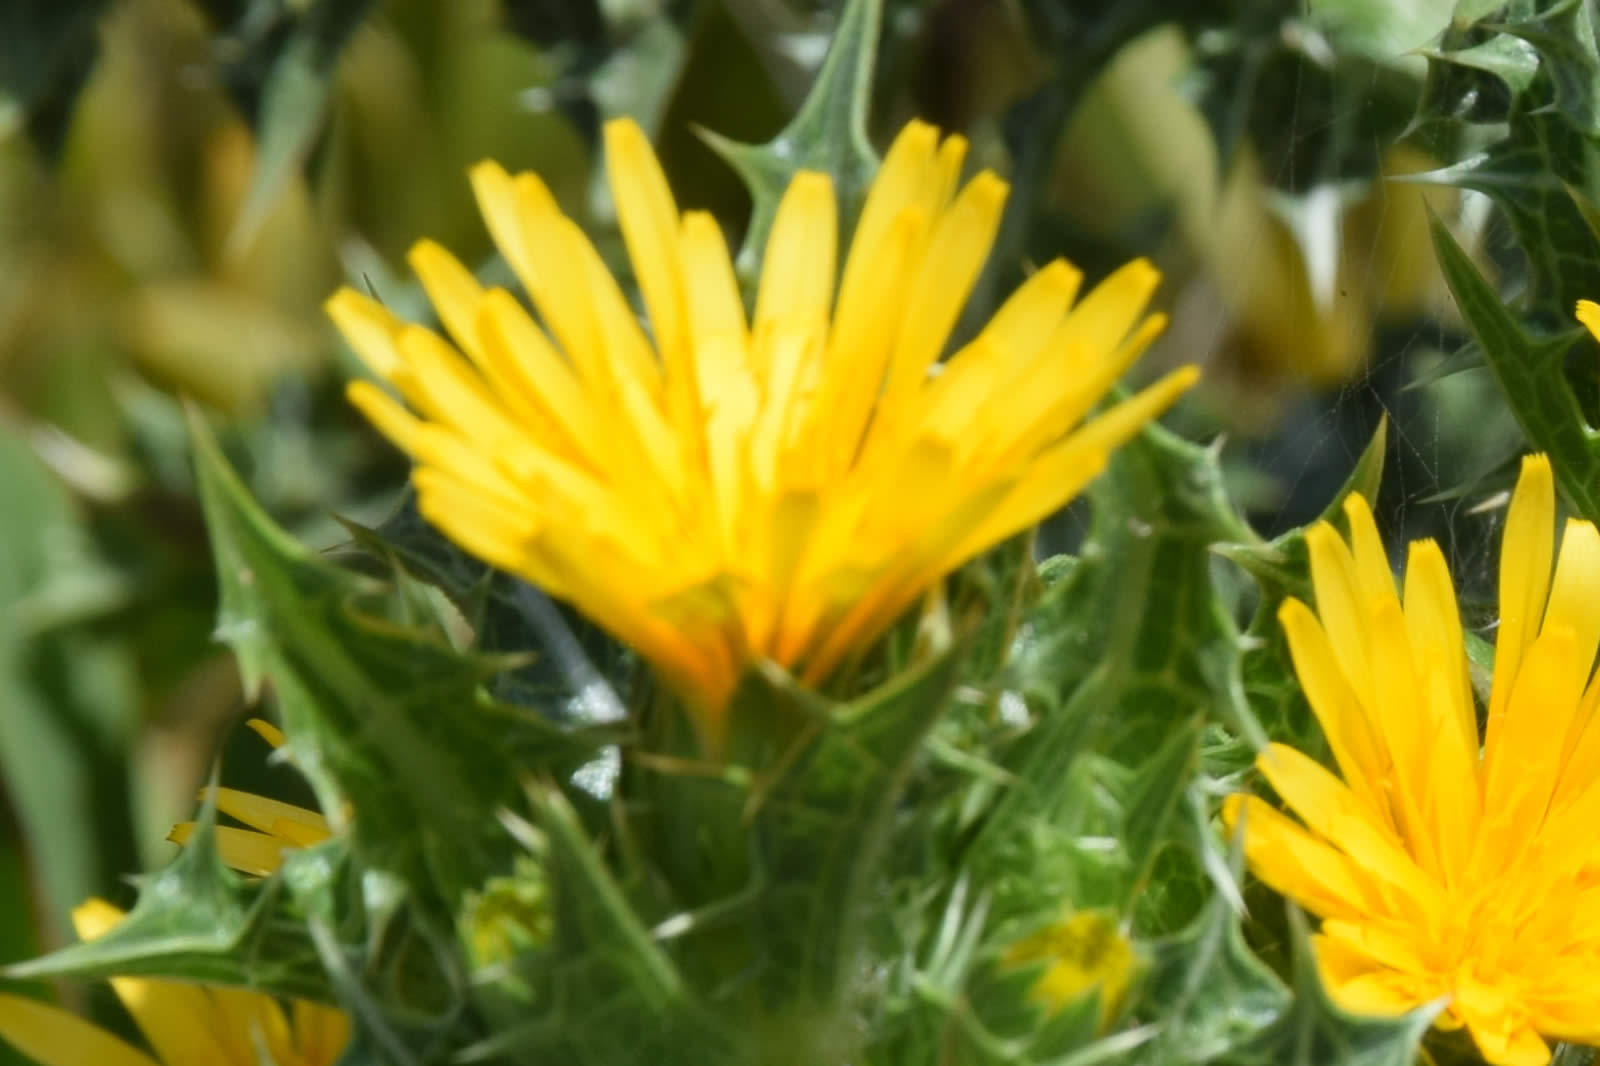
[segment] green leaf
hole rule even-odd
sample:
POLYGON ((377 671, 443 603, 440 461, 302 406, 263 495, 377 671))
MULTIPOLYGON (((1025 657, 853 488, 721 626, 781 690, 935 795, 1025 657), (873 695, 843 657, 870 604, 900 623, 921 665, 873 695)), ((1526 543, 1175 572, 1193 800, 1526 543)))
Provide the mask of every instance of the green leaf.
POLYGON ((299 924, 272 914, 278 894, 276 882, 249 882, 223 865, 216 843, 214 801, 208 800, 186 846, 168 867, 141 880, 139 900, 123 920, 102 936, 5 969, 7 977, 99 977, 122 976, 163 977, 252 987, 284 995, 326 1000, 330 991, 317 957, 299 924))
POLYGON ((1552 336, 1535 335, 1506 307, 1441 221, 1432 217, 1430 227, 1440 267, 1456 301, 1512 411, 1534 448, 1550 455, 1561 493, 1579 515, 1592 521, 1600 518, 1600 438, 1587 422, 1563 370, 1563 358, 1579 334, 1576 330, 1552 336))
POLYGON ((761 145, 742 144, 705 130, 701 136, 741 175, 753 200, 753 213, 738 260, 739 273, 748 285, 753 281, 779 203, 793 176, 804 169, 831 175, 839 202, 841 231, 849 234, 879 162, 866 133, 866 121, 884 0, 847 0, 842 10, 829 52, 804 103, 789 124, 771 141, 761 145))
POLYGON ((1537 13, 1522 17, 1511 17, 1487 24, 1491 29, 1526 42, 1535 48, 1554 86, 1556 106, 1569 124, 1590 136, 1600 135, 1600 57, 1597 53, 1592 5, 1584 0, 1558 0, 1537 13))
POLYGON ((1173 818, 1178 812, 1198 768, 1201 718, 1197 717, 1177 724, 1163 744, 1148 758, 1137 765, 1133 781, 1124 800, 1125 809, 1120 836, 1134 874, 1130 897, 1124 903, 1124 910, 1130 910, 1147 889, 1150 872, 1160 851, 1173 840, 1173 818))
POLYGON ((730 1040, 654 935, 640 920, 626 891, 613 877, 604 858, 561 793, 546 785, 533 785, 532 800, 543 837, 544 868, 550 891, 553 937, 548 947, 527 951, 510 965, 519 982, 531 990, 528 999, 488 1000, 489 1017, 499 1020, 495 1034, 468 1050, 473 1062, 512 1053, 517 1061, 588 1063, 692 1061, 709 1065, 734 1062, 730 1040))
POLYGON ((1243 938, 1239 916, 1219 892, 1186 931, 1155 946, 1156 961, 1144 989, 1143 1001, 1152 1010, 1151 1022, 1162 1027, 1159 1034, 1135 1061, 1156 1066, 1211 1062, 1235 1054, 1276 1031, 1293 1000, 1276 976, 1252 953, 1243 938))
MULTIPOLYGON (((1122 902, 1160 840, 1141 841, 1138 858, 1121 849, 1112 882, 1092 889, 1086 884, 1057 884, 1047 877, 1003 878, 1002 871, 1026 868, 1027 862, 1012 853, 1016 843, 1052 834, 1122 832, 1104 827, 1090 830, 1073 767, 1082 755, 1098 752, 1122 765, 1129 779, 1177 733, 1192 729, 1196 714, 1214 716, 1237 730, 1254 728, 1239 677, 1241 645, 1229 608, 1219 595, 1212 544, 1255 539, 1226 500, 1216 455, 1154 427, 1122 449, 1090 492, 1093 514, 1090 536, 1070 574, 1049 587, 1027 625, 1028 638, 1016 664, 1017 683, 1038 717, 1006 757, 1016 784, 994 805, 967 859, 971 868, 1029 894, 1044 892, 1088 906, 1122 902)), ((1065 871, 1076 879, 1087 866, 1079 862, 1065 871)))
POLYGON ((1538 52, 1527 42, 1510 36, 1496 36, 1471 46, 1457 49, 1429 48, 1420 50, 1420 54, 1440 65, 1465 67, 1486 72, 1500 79, 1513 94, 1530 89, 1539 68, 1538 52))
POLYGON ((436 899, 442 916, 453 914, 459 896, 510 862, 496 811, 519 804, 518 776, 543 770, 561 779, 594 753, 604 738, 567 732, 535 714, 495 703, 480 688, 501 663, 456 652, 435 633, 402 626, 363 608, 377 600, 382 585, 315 559, 266 518, 225 463, 198 416, 191 419, 202 500, 210 529, 221 589, 218 634, 234 648, 250 692, 270 677, 288 737, 288 751, 312 783, 322 807, 339 827, 346 800, 357 813, 346 827, 362 867, 396 874, 424 900, 436 899))
MULTIPOLYGON (((948 648, 848 705, 828 711, 816 738, 758 798, 751 824, 756 875, 765 887, 759 898, 757 922, 767 970, 762 979, 774 1003, 837 1008, 859 963, 860 939, 871 914, 879 908, 880 865, 898 802, 928 732, 944 712, 957 677, 958 653, 948 648)), ((748 713, 762 714, 760 703, 750 703, 748 713)), ((791 1062, 817 1061, 796 1056, 791 1062)))

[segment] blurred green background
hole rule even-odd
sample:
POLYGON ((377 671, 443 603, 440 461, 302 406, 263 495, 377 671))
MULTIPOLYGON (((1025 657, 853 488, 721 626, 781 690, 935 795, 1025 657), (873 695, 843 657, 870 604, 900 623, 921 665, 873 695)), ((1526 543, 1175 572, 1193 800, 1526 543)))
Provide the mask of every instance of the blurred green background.
MULTIPOLYGON (((0 811, 0 961, 26 957, 69 939, 69 907, 90 894, 129 901, 122 877, 165 861, 167 827, 186 813, 222 742, 229 782, 294 799, 296 783, 238 723, 246 712, 232 660, 211 638, 216 593, 183 430, 184 397, 207 411, 257 499, 318 548, 345 540, 334 514, 375 522, 393 506, 405 467, 342 403, 340 384, 356 370, 319 310, 341 280, 371 289, 412 319, 428 313, 402 262, 411 241, 429 235, 490 275, 503 271, 476 216, 464 171, 481 157, 539 171, 624 277, 628 271, 594 159, 600 122, 629 113, 651 132, 683 206, 711 208, 737 239, 749 206, 741 184, 696 131, 763 141, 784 125, 826 49, 835 4, 794 0, 10 0, 0 5, 0 811)), ((1442 0, 887 0, 872 130, 880 145, 913 114, 968 134, 976 161, 1012 179, 1014 191, 1000 239, 965 322, 973 330, 1031 265, 1065 254, 1095 278, 1134 255, 1152 255, 1169 277, 1158 298, 1174 323, 1140 374, 1193 360, 1206 369, 1205 386, 1172 419, 1189 437, 1221 441, 1237 500, 1264 533, 1304 522, 1321 510, 1384 415, 1392 420, 1384 515, 1395 535, 1440 535, 1474 597, 1490 574, 1472 493, 1502 485, 1521 440, 1482 371, 1451 354, 1463 341, 1427 239, 1425 200, 1496 268, 1505 242, 1482 202, 1450 188, 1398 179, 1432 170, 1473 148, 1474 127, 1429 120, 1427 48, 1452 18, 1442 0)), ((1070 546, 1078 522, 1068 513, 1046 528, 1047 547, 1070 546)))

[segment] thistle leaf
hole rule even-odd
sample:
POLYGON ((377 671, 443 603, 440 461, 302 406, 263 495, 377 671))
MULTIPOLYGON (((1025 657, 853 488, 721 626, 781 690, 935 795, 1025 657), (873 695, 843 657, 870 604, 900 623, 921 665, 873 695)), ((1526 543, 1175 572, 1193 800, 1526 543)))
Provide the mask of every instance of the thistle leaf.
POLYGON ((780 199, 795 174, 805 169, 831 175, 839 202, 841 230, 849 234, 879 162, 865 129, 884 0, 847 0, 834 32, 832 44, 808 96, 790 123, 771 141, 761 145, 742 144, 708 131, 701 131, 705 141, 739 173, 753 200, 753 214, 737 264, 741 276, 747 283, 753 281, 780 199))
POLYGON ((364 609, 382 586, 316 559, 268 520, 227 466, 198 417, 191 417, 201 492, 222 586, 218 634, 234 648, 250 691, 271 679, 292 756, 311 782, 322 807, 338 828, 346 800, 360 813, 346 825, 360 864, 398 876, 423 899, 434 899, 450 914, 461 893, 497 871, 509 860, 495 813, 503 806, 518 806, 520 773, 543 771, 562 778, 597 750, 602 738, 567 732, 535 714, 492 702, 480 687, 502 665, 494 660, 460 654, 433 632, 405 627, 364 609))
POLYGON ((1456 301, 1508 403, 1532 446, 1551 455, 1558 485, 1566 499, 1580 515, 1591 520, 1600 519, 1600 436, 1588 425, 1564 372, 1563 358, 1579 334, 1577 330, 1542 336, 1532 332, 1506 307, 1444 225, 1434 217, 1429 223, 1438 260, 1456 301))

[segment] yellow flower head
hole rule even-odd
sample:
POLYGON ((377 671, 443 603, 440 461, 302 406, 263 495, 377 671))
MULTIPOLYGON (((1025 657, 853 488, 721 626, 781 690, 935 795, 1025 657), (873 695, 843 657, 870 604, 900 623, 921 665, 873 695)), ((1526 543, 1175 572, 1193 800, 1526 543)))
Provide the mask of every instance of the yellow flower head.
POLYGON ((1465 1026, 1488 1061, 1505 1066, 1534 1066, 1550 1059, 1543 1037, 1600 1043, 1600 837, 1600 686, 1592 677, 1600 633, 1600 535, 1589 521, 1567 521, 1558 556, 1554 549, 1555 493, 1548 459, 1526 457, 1510 506, 1502 547, 1495 669, 1482 751, 1455 595, 1443 554, 1432 540, 1412 543, 1400 599, 1368 506, 1358 495, 1348 499, 1349 546, 1325 523, 1307 533, 1317 612, 1291 598, 1280 613, 1301 684, 1325 734, 1343 780, 1293 748, 1275 743, 1258 759, 1258 767, 1303 827, 1255 797, 1231 796, 1224 812, 1229 825, 1242 820, 1248 864, 1261 879, 1324 919, 1314 942, 1321 971, 1335 1000, 1357 1013, 1395 1013, 1445 998, 1441 1027, 1465 1026))
POLYGON ((709 735, 748 660, 765 656, 815 682, 877 635, 948 571, 1062 506, 1104 465, 1108 451, 1165 408, 1196 376, 1190 367, 1075 430, 1165 321, 1142 313, 1159 277, 1146 261, 1130 263, 1076 303, 1080 273, 1064 261, 1051 262, 1019 289, 974 340, 941 365, 939 359, 996 234, 1007 186, 988 171, 957 188, 966 142, 914 121, 896 139, 869 192, 840 271, 837 203, 828 175, 802 171, 786 190, 769 236, 754 314, 747 318, 722 232, 708 213, 680 212, 646 137, 632 121, 614 120, 604 131, 609 180, 647 321, 643 324, 583 231, 561 212, 540 178, 481 163, 471 177, 490 232, 530 298, 538 321, 508 291, 484 288, 445 250, 424 240, 409 257, 452 341, 398 320, 372 299, 346 288, 329 300, 330 314, 367 365, 405 398, 414 415, 370 383, 352 384, 350 399, 414 461, 421 513, 466 549, 572 603, 645 655, 692 703, 709 735))
POLYGON ((1045 968, 1029 992, 1032 1000, 1052 1012, 1061 1010, 1094 991, 1098 990, 1101 1028, 1107 1026, 1120 1008, 1138 964, 1135 950, 1111 914, 1095 910, 1069 911, 1059 920, 1014 944, 1003 958, 1009 967, 1044 962, 1045 968))
MULTIPOLYGON (((0 993, 0 1037, 43 1066, 257 1066, 264 1061, 281 1066, 330 1066, 340 1058, 351 1034, 348 1018, 339 1010, 296 999, 287 1013, 272 996, 243 989, 201 986, 179 981, 120 977, 111 983, 158 1058, 152 1057, 71 1013, 33 999, 0 993)), ((73 918, 80 937, 88 941, 106 932, 124 917, 121 911, 104 901, 91 900, 74 910, 73 918)))

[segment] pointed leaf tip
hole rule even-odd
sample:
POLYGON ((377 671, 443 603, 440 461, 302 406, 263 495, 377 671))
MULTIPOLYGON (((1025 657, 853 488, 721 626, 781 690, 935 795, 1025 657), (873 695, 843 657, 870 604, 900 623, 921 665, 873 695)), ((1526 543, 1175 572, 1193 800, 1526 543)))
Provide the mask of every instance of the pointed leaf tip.
POLYGON ((801 170, 821 171, 833 178, 841 209, 838 216, 847 232, 852 226, 879 162, 866 130, 884 0, 847 0, 834 33, 832 43, 810 91, 791 122, 771 141, 761 145, 742 144, 707 130, 698 131, 703 140, 740 175, 754 202, 750 224, 737 266, 747 284, 754 280, 779 202, 793 176, 801 170))

